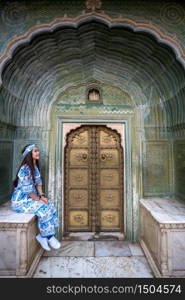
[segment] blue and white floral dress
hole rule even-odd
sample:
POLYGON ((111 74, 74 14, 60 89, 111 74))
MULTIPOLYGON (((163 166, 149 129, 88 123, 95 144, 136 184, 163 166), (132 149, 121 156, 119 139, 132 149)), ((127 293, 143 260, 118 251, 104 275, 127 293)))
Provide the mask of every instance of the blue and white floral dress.
POLYGON ((38 226, 40 233, 42 237, 47 237, 55 234, 55 227, 58 227, 59 225, 56 209, 52 201, 48 199, 48 204, 46 204, 36 201, 27 194, 34 192, 37 196, 39 195, 38 191, 36 187, 38 185, 42 185, 42 181, 38 167, 34 167, 35 185, 32 178, 31 171, 30 167, 26 163, 19 169, 18 176, 18 185, 14 189, 11 199, 11 208, 15 211, 19 213, 34 213, 38 218, 38 226))

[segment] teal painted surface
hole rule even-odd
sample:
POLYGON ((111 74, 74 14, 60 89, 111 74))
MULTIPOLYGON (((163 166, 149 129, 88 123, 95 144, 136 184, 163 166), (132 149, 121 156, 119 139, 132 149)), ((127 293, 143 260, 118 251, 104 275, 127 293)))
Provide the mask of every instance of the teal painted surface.
POLYGON ((128 112, 133 113, 132 108, 131 106, 113 105, 108 106, 104 105, 93 104, 83 105, 74 105, 66 104, 64 105, 60 104, 56 104, 54 107, 56 113, 63 112, 67 113, 65 114, 70 114, 74 113, 77 115, 79 114, 84 115, 88 114, 89 115, 112 114, 121 114, 125 112, 125 111, 128 112))
POLYGON ((1 204, 9 200, 10 200, 12 185, 12 180, 13 160, 13 152, 14 154, 13 148, 16 126, 9 124, 1 122, 1 118, 0 121, 0 204, 1 204))
POLYGON ((12 186, 12 176, 13 156, 13 143, 10 141, 5 141, 0 141, 0 187, 0 204, 10 200, 11 196, 12 186))
POLYGON ((170 143, 167 141, 161 140, 163 141, 149 141, 143 142, 143 186, 144 197, 154 197, 157 195, 160 197, 170 196, 172 192, 172 155, 171 151, 172 151, 170 143))
MULTIPOLYGON (((100 87, 102 90, 102 97, 103 105, 112 105, 130 107, 134 107, 134 103, 129 95, 121 89, 116 87, 107 85, 103 83, 96 81, 96 85, 100 87)), ((86 104, 87 101, 86 96, 86 90, 88 85, 89 87, 88 83, 84 84, 80 84, 79 86, 72 87, 60 93, 55 102, 57 106, 63 104, 70 105, 77 105, 86 104)), ((97 108, 99 105, 101 104, 97 104, 97 108)), ((90 103, 89 106, 90 108, 90 103)))
POLYGON ((42 126, 47 127, 49 122, 49 111, 53 103, 60 94, 66 92, 69 87, 73 87, 73 91, 62 100, 67 104, 84 104, 85 88, 95 81, 103 90, 104 105, 132 105, 142 110, 145 126, 164 127, 172 127, 176 125, 178 119, 185 121, 182 112, 183 99, 185 95, 185 76, 184 67, 176 60, 173 49, 159 42, 150 34, 117 27, 111 28, 101 22, 93 20, 77 27, 62 27, 52 33, 42 33, 38 35, 27 44, 19 47, 10 61, 5 67, 2 74, 2 86, 0 94, 5 120, 13 124, 21 126, 42 126), (84 87, 77 88, 82 82, 84 87), (38 114, 37 106, 42 113, 38 114), (115 88, 119 88, 119 92, 115 92, 115 88), (109 88, 102 85, 106 83, 109 88), (122 100, 120 97, 122 92, 122 100))
POLYGON ((178 198, 179 198, 184 201, 185 201, 185 140, 178 140, 174 141, 174 164, 175 182, 175 192, 178 198))
MULTIPOLYGON (((51 22, 56 18, 60 18, 66 15, 70 17, 74 17, 77 16, 86 10, 85 1, 81 0, 69 0, 51 1, 47 0, 37 1, 19 1, 11 2, 1 0, 0 9, 1 17, 0 30, 1 40, 0 45, 1 53, 6 45, 7 41, 11 40, 14 36, 23 34, 32 27, 39 24, 46 24, 51 22)), ((166 32, 172 35, 175 34, 185 49, 185 30, 184 5, 182 1, 175 4, 174 0, 171 4, 171 1, 167 2, 163 0, 159 1, 135 0, 136 1, 103 0, 101 9, 97 11, 103 11, 110 17, 115 18, 120 16, 132 19, 139 22, 145 22, 156 26, 164 32, 166 32)))

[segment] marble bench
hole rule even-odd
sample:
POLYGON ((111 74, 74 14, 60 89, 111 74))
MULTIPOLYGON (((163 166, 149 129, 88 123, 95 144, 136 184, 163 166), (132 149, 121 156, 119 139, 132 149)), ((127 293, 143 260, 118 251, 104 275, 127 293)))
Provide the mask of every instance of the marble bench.
POLYGON ((140 200, 140 211, 141 233, 141 239, 140 244, 144 251, 150 265, 156 277, 185 277, 185 203, 182 202, 175 199, 165 198, 149 198, 140 200))
POLYGON ((43 250, 35 239, 38 230, 36 223, 36 218, 33 214, 17 213, 11 210, 10 205, 10 201, 0 206, 0 277, 32 277, 34 271, 43 253, 43 250))

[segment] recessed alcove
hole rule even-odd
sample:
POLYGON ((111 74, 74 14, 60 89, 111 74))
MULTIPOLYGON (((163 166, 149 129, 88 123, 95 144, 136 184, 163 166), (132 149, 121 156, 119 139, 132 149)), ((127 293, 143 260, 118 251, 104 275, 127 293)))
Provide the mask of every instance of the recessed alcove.
POLYGON ((59 212, 61 212, 61 186, 57 185, 56 190, 56 180, 60 181, 61 175, 61 167, 57 165, 61 146, 60 126, 65 122, 101 122, 124 123, 126 140, 125 149, 127 158, 126 175, 130 180, 126 187, 127 207, 131 212, 126 219, 127 238, 133 240, 139 239, 139 207, 138 202, 141 197, 170 196, 184 197, 184 186, 182 181, 183 165, 178 163, 183 157, 185 147, 184 138, 184 118, 185 74, 183 65, 177 56, 175 49, 151 31, 142 29, 137 30, 129 24, 108 24, 104 18, 93 16, 89 19, 85 17, 76 25, 64 22, 52 28, 35 30, 34 34, 30 37, 26 38, 12 51, 3 66, 1 75, 2 83, 0 92, 1 104, 3 111, 1 111, 2 129, 1 139, 10 151, 13 146, 13 157, 12 174, 15 174, 18 163, 21 159, 20 148, 29 142, 36 142, 42 151, 42 169, 48 194, 57 203, 59 212), (95 82, 100 89, 100 94, 91 99, 92 104, 86 102, 86 87, 95 82), (95 102, 104 99, 101 103, 95 102), (7 128, 6 124, 12 125, 7 128))

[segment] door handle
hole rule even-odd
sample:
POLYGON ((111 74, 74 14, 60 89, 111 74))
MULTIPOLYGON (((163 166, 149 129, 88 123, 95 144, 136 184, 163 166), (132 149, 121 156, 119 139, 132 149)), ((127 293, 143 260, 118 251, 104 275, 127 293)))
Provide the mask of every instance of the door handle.
POLYGON ((106 160, 106 154, 101 154, 101 160, 104 161, 106 160))
POLYGON ((101 159, 102 161, 111 160, 113 159, 113 155, 110 153, 105 153, 101 154, 101 159))
POLYGON ((85 161, 86 161, 88 157, 87 154, 83 153, 85 154, 82 154, 82 160, 85 161))

